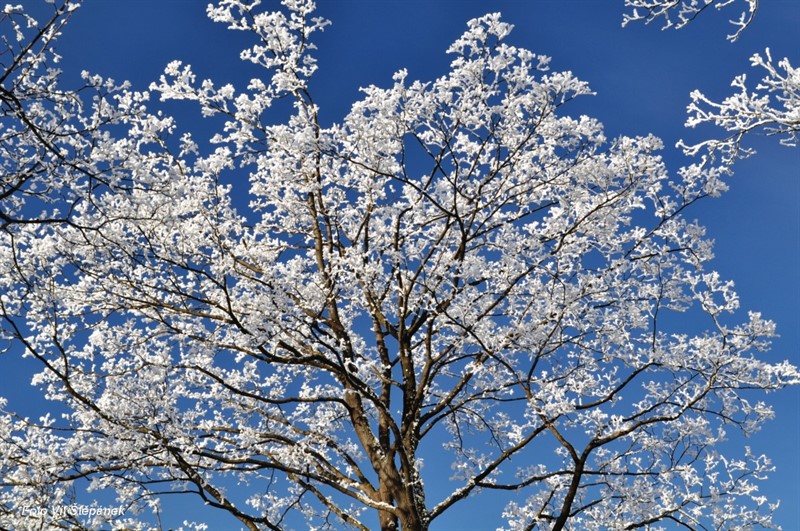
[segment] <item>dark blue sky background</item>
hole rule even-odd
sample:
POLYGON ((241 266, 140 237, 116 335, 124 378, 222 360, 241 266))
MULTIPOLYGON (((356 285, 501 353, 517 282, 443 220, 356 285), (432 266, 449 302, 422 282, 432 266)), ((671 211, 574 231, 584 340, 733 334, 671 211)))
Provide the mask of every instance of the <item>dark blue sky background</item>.
MULTIPOLYGON (((445 73, 451 59, 443 51, 466 29, 466 21, 490 11, 500 11, 515 28, 508 40, 511 44, 551 56, 553 70, 572 70, 598 93, 577 102, 565 112, 594 116, 605 124, 608 137, 654 133, 668 146, 664 153, 672 172, 687 161, 672 147, 679 138, 701 138, 703 134, 722 134, 714 130, 691 131, 683 128, 690 90, 698 88, 717 101, 732 93, 730 80, 745 71, 753 84, 762 74, 750 68, 748 58, 769 46, 775 59, 788 56, 795 66, 800 62, 800 3, 796 0, 765 0, 751 27, 733 44, 724 38, 733 28, 726 20, 737 17, 743 1, 721 12, 706 12, 682 31, 661 31, 658 24, 621 27, 623 0, 545 0, 491 1, 456 0, 320 0, 318 12, 334 23, 317 36, 319 69, 311 88, 326 123, 340 120, 359 96, 358 87, 370 84, 389 86, 393 72, 408 67, 410 79, 431 80, 445 73)), ((753 138, 758 154, 738 164, 728 192, 719 199, 704 202, 689 214, 708 227, 718 256, 711 267, 735 282, 744 310, 757 310, 778 323, 780 337, 767 357, 800 363, 800 156, 800 149, 779 146, 776 139, 753 138)), ((144 90, 173 58, 192 64, 199 77, 243 85, 261 72, 239 62, 238 51, 250 41, 205 18, 205 0, 86 0, 67 26, 58 48, 64 56, 65 84, 78 83, 81 69, 122 80, 128 78, 136 89, 144 90)), ((776 519, 786 530, 800 529, 800 390, 793 389, 767 397, 776 405, 777 419, 750 441, 732 440, 732 444, 748 444, 772 457, 778 470, 762 488, 767 496, 784 500, 776 519)), ((188 104, 177 109, 197 139, 202 136, 196 127, 205 127, 188 104)), ((476 530, 490 525, 472 520, 476 530)), ((467 525, 455 518, 452 526, 467 525)))

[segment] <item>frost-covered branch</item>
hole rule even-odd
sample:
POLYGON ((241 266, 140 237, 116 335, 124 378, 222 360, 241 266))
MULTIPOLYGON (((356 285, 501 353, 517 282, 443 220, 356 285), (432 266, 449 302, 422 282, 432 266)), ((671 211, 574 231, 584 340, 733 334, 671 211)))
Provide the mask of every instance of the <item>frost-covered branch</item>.
POLYGON ((730 86, 739 91, 719 102, 715 102, 697 90, 691 93, 692 102, 688 108, 689 116, 685 125, 692 128, 704 124, 712 124, 722 128, 730 135, 724 138, 708 140, 693 145, 679 144, 689 156, 704 152, 720 159, 725 164, 730 164, 737 158, 750 156, 755 151, 743 145, 745 138, 753 134, 763 134, 778 137, 780 144, 787 146, 797 146, 798 136, 800 132, 800 69, 791 65, 787 57, 775 64, 768 48, 764 55, 754 54, 751 58, 751 65, 765 70, 766 74, 754 88, 748 88, 746 74, 741 74, 734 79, 730 86))
MULTIPOLYGON (((712 7, 718 11, 733 5, 740 5, 739 0, 625 0, 625 8, 631 8, 630 12, 623 15, 623 27, 633 22, 643 21, 647 24, 659 20, 663 22, 663 29, 680 29, 694 20, 702 13, 712 7)), ((736 28, 734 32, 726 37, 730 41, 736 41, 742 33, 752 23, 758 8, 758 0, 741 0, 745 7, 736 19, 728 20, 736 28)))
POLYGON ((108 130, 111 125, 123 122, 141 110, 137 105, 121 105, 111 104, 127 86, 84 73, 83 86, 64 88, 61 82, 60 57, 55 49, 56 39, 78 6, 76 2, 64 0, 52 3, 50 17, 41 24, 19 6, 6 5, 0 13, 0 30, 3 34, 0 56, 0 151, 4 171, 0 180, 0 229, 8 230, 11 225, 63 222, 71 217, 77 203, 88 198, 99 188, 116 184, 115 163, 126 156, 119 151, 117 159, 101 164, 93 159, 92 152, 109 143, 108 130))

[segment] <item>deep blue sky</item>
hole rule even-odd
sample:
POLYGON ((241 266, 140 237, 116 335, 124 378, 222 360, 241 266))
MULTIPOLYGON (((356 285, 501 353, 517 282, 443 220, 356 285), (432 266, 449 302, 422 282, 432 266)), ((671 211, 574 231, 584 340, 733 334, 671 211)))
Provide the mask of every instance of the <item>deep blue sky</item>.
MULTIPOLYGON (((552 57, 553 70, 572 70, 598 93, 577 103, 568 112, 596 117, 605 124, 608 137, 654 133, 666 142, 665 156, 673 170, 686 163, 672 146, 680 138, 699 134, 682 128, 691 89, 698 88, 717 101, 732 93, 729 83, 736 74, 747 71, 752 82, 762 74, 749 68, 748 57, 769 46, 775 59, 788 56, 796 66, 800 61, 800 1, 774 0, 763 2, 754 22, 735 44, 724 39, 732 29, 726 19, 738 17, 737 7, 706 13, 682 31, 660 31, 660 25, 621 27, 623 0, 528 0, 506 1, 446 0, 320 0, 319 13, 334 23, 316 38, 320 68, 312 87, 324 121, 340 120, 358 97, 358 87, 370 84, 390 86, 392 72, 408 67, 410 79, 430 80, 446 72, 450 59, 443 50, 466 29, 466 21, 489 11, 500 11, 515 28, 508 42, 552 57)), ((752 138, 759 154, 737 165, 730 191, 718 199, 704 202, 690 214, 702 222, 716 241, 716 260, 711 266, 736 284, 743 310, 757 310, 778 323, 780 336, 768 356, 774 360, 788 359, 800 364, 800 149, 778 146, 776 139, 752 138)), ((86 0, 66 28, 59 45, 68 85, 82 69, 121 80, 128 79, 140 90, 156 79, 168 62, 176 58, 193 65, 200 78, 209 77, 220 83, 247 79, 259 73, 239 64, 238 53, 245 40, 206 19, 204 0, 86 0)), ((769 497, 783 499, 777 520, 786 530, 800 529, 800 414, 800 388, 769 396, 776 406, 777 419, 746 444, 769 454, 779 469, 762 488, 769 497)))

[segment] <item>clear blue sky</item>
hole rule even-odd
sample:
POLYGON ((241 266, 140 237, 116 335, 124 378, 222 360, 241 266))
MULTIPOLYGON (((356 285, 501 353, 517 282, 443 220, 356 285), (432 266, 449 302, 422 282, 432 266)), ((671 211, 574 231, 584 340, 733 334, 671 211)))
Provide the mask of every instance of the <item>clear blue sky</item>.
MULTIPOLYGON (((753 24, 735 44, 724 39, 732 29, 726 19, 738 16, 737 6, 704 14, 682 31, 660 31, 659 25, 621 27, 623 0, 535 0, 499 1, 451 0, 320 0, 319 12, 334 23, 316 38, 320 68, 312 87, 325 122, 339 121, 358 97, 358 87, 370 84, 389 86, 393 71, 408 67, 410 79, 431 80, 445 72, 451 59, 443 52, 466 28, 466 21, 489 11, 500 11, 515 28, 509 39, 512 44, 551 56, 553 70, 572 70, 598 93, 575 104, 569 113, 593 115, 605 124, 608 137, 653 133, 663 139, 668 147, 664 154, 673 170, 686 162, 672 147, 679 138, 699 134, 682 128, 691 89, 698 88, 717 101, 732 93, 729 84, 733 76, 746 70, 751 78, 761 74, 749 68, 748 57, 770 46, 774 58, 788 56, 794 65, 800 64, 800 2, 794 0, 763 1, 753 24)), ((770 359, 800 361, 800 149, 778 146, 776 139, 751 139, 760 153, 738 165, 729 190, 722 198, 701 203, 691 214, 703 223, 716 243, 716 260, 711 266, 736 284, 744 310, 757 310, 778 323, 780 338, 775 341, 770 359)), ((192 64, 199 77, 234 83, 258 74, 239 63, 238 52, 245 40, 205 18, 205 0, 87 0, 67 27, 59 45, 68 86, 82 69, 134 83, 134 88, 145 89, 173 58, 192 64)), ((800 530, 800 388, 769 396, 776 407, 777 419, 750 441, 733 440, 769 454, 779 469, 762 488, 767 496, 784 500, 776 520, 788 530, 800 530)), ((189 127, 196 127, 190 106, 185 107, 189 127)), ((486 529, 491 523, 473 520, 475 529, 486 529)), ((224 529, 224 520, 210 527, 224 529)))

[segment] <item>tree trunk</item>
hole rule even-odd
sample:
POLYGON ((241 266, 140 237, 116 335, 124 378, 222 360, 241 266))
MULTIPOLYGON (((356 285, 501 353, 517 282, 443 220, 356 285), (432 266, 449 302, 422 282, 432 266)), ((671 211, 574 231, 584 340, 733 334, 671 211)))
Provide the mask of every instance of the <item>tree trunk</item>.
POLYGON ((393 513, 386 511, 379 511, 379 518, 381 531, 427 531, 428 527, 427 519, 425 515, 424 503, 418 503, 415 497, 414 485, 404 483, 401 475, 397 470, 392 462, 385 462, 380 471, 380 485, 379 490, 381 501, 393 505, 397 510, 393 513))

